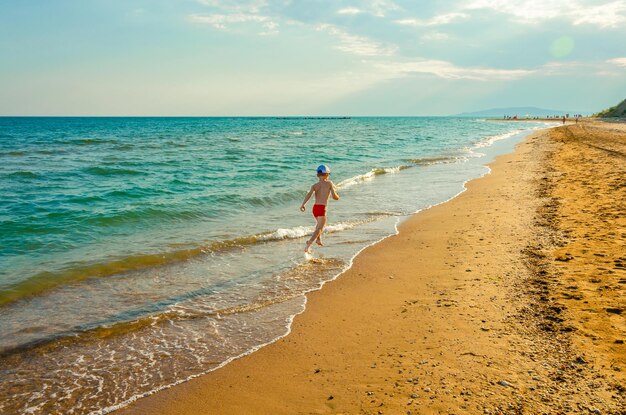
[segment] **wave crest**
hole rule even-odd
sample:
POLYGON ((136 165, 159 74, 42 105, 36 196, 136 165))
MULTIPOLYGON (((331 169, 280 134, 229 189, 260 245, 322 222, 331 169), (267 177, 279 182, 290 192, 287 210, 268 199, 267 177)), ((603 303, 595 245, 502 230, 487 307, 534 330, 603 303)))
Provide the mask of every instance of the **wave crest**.
POLYGON ((415 165, 424 165, 424 166, 436 164, 441 164, 454 163, 460 160, 460 157, 448 156, 442 156, 438 157, 429 157, 410 159, 406 159, 404 160, 415 165))
POLYGON ((95 166, 97 167, 90 167, 83 169, 83 172, 93 175, 100 176, 125 175, 139 175, 146 174, 145 172, 137 170, 125 168, 109 167, 95 166))
POLYGON ((376 176, 386 174, 394 174, 411 167, 412 166, 400 165, 402 166, 390 167, 384 167, 374 168, 368 172, 364 174, 355 176, 344 180, 337 184, 337 188, 342 189, 348 188, 361 183, 366 182, 373 180, 376 176))
POLYGON ((488 147, 492 145, 497 141, 498 141, 509 138, 513 136, 522 132, 523 130, 519 129, 515 130, 505 133, 488 137, 475 145, 474 148, 481 148, 488 147))

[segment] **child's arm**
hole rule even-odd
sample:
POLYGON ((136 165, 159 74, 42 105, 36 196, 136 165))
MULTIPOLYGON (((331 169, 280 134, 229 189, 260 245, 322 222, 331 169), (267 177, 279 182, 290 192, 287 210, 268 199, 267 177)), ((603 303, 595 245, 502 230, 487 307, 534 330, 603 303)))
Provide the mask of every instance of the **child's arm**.
POLYGON ((340 198, 337 192, 336 191, 335 186, 333 182, 329 182, 331 183, 331 189, 330 187, 331 194, 334 200, 339 200, 340 198))
POLYGON ((305 206, 308 201, 314 192, 314 185, 312 185, 310 190, 305 197, 300 209, 303 213, 305 210, 305 206))

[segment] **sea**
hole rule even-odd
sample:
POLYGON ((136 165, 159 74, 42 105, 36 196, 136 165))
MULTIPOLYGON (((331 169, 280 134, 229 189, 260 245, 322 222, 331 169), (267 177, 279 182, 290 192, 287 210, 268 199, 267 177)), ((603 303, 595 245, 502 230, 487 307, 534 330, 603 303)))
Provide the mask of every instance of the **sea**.
POLYGON ((537 122, 499 122, 477 118, 433 117, 232 117, 145 117, 0 117, 0 414, 106 414, 141 397, 212 371, 288 334, 292 320, 307 307, 305 294, 342 275, 359 251, 397 232, 397 225, 408 216, 448 200, 463 192, 466 181, 485 175, 494 156, 511 151, 530 132, 550 125, 537 122), (316 178, 316 167, 326 163, 341 199, 329 202, 324 247, 314 246, 311 256, 304 253, 305 242, 313 230, 312 200, 303 214, 298 208, 316 178))

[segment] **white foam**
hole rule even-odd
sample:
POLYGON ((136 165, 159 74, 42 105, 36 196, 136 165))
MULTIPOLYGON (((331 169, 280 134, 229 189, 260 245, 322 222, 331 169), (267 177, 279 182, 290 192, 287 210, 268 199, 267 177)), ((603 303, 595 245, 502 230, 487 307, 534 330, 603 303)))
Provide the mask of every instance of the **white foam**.
POLYGON ((513 130, 506 133, 496 135, 487 137, 470 148, 465 148, 466 153, 464 157, 467 161, 467 158, 484 157, 486 154, 474 150, 481 148, 489 147, 498 141, 505 140, 520 134, 524 133, 528 134, 532 132, 541 129, 550 128, 560 125, 557 123, 544 122, 546 123, 539 123, 530 128, 513 130))
POLYGON ((292 228, 280 228, 273 232, 266 234, 258 235, 256 239, 263 241, 273 241, 285 239, 294 239, 302 237, 311 233, 315 229, 310 226, 299 226, 292 228))
MULTIPOLYGON (((262 241, 279 241, 285 239, 295 239, 310 235, 316 228, 312 226, 297 226, 294 228, 280 228, 273 232, 256 236, 257 240, 262 241)), ((336 224, 327 226, 325 229, 326 232, 337 232, 352 228, 362 222, 358 222, 346 223, 340 222, 336 224)))
POLYGON ((371 171, 366 174, 355 176, 345 180, 341 181, 337 186, 338 189, 344 189, 361 183, 373 180, 375 176, 375 172, 371 171))
POLYGON ((519 130, 514 130, 509 132, 493 136, 488 137, 474 146, 474 148, 479 148, 488 147, 492 145, 497 141, 503 140, 514 136, 525 130, 523 130, 517 129, 519 130))
POLYGON ((401 166, 394 167, 375 168, 368 172, 364 174, 355 176, 342 181, 337 185, 337 189, 345 189, 361 183, 368 182, 374 179, 377 175, 384 174, 394 174, 399 172, 405 167, 401 166))
POLYGON ((360 224, 365 223, 365 221, 354 221, 356 222, 346 223, 341 222, 339 223, 327 226, 325 229, 326 232, 337 232, 352 228, 360 224))
POLYGON ((374 169, 373 171, 377 174, 383 174, 392 173, 390 174, 398 173, 402 168, 402 166, 398 166, 396 167, 390 167, 374 169))
MULTIPOLYGON (((264 241, 275 241, 287 239, 295 239, 310 235, 315 229, 313 226, 299 226, 292 228, 280 228, 273 232, 265 234, 256 235, 257 240, 264 241)), ((333 232, 337 232, 352 228, 364 222, 362 221, 356 221, 354 222, 342 222, 330 225, 325 227, 325 232, 331 233, 333 232)))

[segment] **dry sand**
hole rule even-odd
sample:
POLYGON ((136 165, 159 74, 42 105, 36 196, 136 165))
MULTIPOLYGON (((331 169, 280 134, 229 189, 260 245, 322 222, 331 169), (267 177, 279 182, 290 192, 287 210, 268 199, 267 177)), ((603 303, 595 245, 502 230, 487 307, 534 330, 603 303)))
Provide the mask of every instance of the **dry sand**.
POLYGON ((565 323, 576 332, 573 338, 575 349, 590 354, 595 366, 602 371, 614 372, 614 377, 626 387, 626 260, 626 124, 587 123, 553 131, 553 141, 557 143, 557 150, 551 154, 543 186, 550 198, 545 204, 544 224, 553 230, 555 250, 541 249, 547 257, 545 272, 549 275, 551 300, 567 311, 565 323))
POLYGON ((494 173, 468 183, 468 191, 449 202, 417 214, 401 225, 399 234, 363 251, 344 275, 308 296, 307 310, 295 319, 290 335, 219 370, 138 401, 118 412, 124 414, 455 414, 626 413, 626 372, 625 225, 626 132, 622 126, 588 123, 557 128, 530 136, 512 155, 500 156, 492 166, 494 173))

